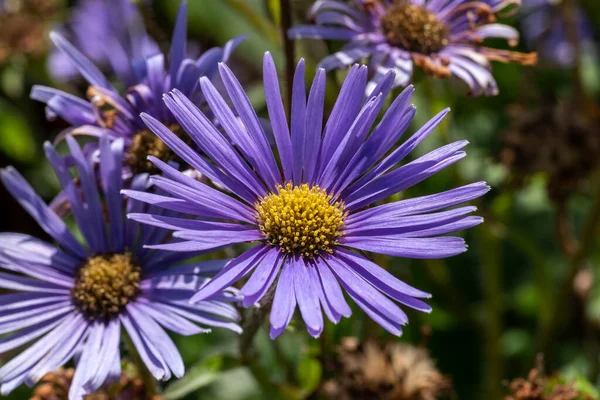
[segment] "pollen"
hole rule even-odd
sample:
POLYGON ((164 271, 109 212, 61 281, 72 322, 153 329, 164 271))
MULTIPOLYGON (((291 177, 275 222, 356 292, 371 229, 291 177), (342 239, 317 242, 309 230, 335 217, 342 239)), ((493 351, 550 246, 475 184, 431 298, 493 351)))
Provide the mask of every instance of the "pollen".
POLYGON ((75 287, 71 290, 71 295, 76 306, 85 316, 92 320, 101 319, 109 319, 122 311, 126 305, 137 297, 140 291, 141 268, 134 263, 130 253, 101 255, 90 257, 80 268, 76 275, 75 287))
MULTIPOLYGON (((160 172, 158 168, 150 161, 146 158, 150 155, 155 157, 166 163, 173 162, 181 163, 182 161, 165 143, 152 132, 148 130, 142 130, 133 137, 131 146, 129 147, 126 162, 131 168, 134 174, 141 173, 147 173, 154 174, 160 172)), ((171 131, 175 133, 178 137, 183 138, 186 144, 191 144, 191 139, 184 133, 182 128, 179 125, 175 124, 169 127, 171 131)))
POLYGON ((346 215, 343 202, 333 200, 331 195, 317 185, 311 186, 304 184, 297 186, 287 183, 284 187, 278 186, 277 193, 271 193, 259 200, 255 206, 257 212, 256 216, 262 233, 270 245, 278 247, 285 253, 298 254, 306 258, 311 258, 323 252, 331 253, 333 246, 337 245, 343 233, 344 222, 346 215))
POLYGON ((447 26, 437 18, 435 14, 427 10, 425 7, 409 4, 404 0, 400 0, 388 8, 381 22, 381 26, 388 41, 391 45, 399 47, 408 51, 424 54, 429 54, 436 53, 443 49, 448 43, 449 30, 447 26))

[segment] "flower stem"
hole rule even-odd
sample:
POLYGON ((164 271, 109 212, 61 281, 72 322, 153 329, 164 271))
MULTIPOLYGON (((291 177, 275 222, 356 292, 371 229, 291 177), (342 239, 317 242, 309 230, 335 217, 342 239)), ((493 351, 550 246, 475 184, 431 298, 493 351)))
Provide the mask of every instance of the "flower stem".
POLYGON ((146 398, 150 399, 157 394, 157 388, 156 381, 150 372, 141 358, 135 346, 128 335, 124 334, 123 338, 125 345, 128 351, 129 357, 135 366, 140 379, 142 380, 145 390, 146 398))
POLYGON ((242 323, 243 332, 240 338, 239 347, 240 345, 240 355, 242 363, 247 365, 250 364, 254 356, 253 347, 253 341, 260 327, 261 327, 271 308, 276 288, 276 283, 274 283, 264 296, 259 305, 248 310, 242 323))
POLYGON ((292 9, 290 0, 281 0, 280 5, 281 36, 284 47, 286 63, 286 82, 287 86, 286 99, 286 106, 288 115, 291 115, 291 107, 292 95, 295 57, 295 50, 293 41, 288 38, 287 31, 291 28, 292 22, 292 9))
POLYGON ((497 400, 502 398, 499 382, 503 379, 503 362, 500 345, 502 330, 502 259, 501 244, 496 227, 488 223, 483 225, 480 230, 480 245, 482 268, 484 299, 486 315, 484 335, 486 364, 485 381, 485 388, 486 398, 497 400))
POLYGON ((552 310, 549 321, 546 325, 541 327, 538 340, 536 342, 540 351, 545 351, 553 339, 556 330, 560 329, 562 322, 566 322, 564 316, 569 314, 562 308, 571 306, 570 298, 571 300, 573 293, 573 281, 579 271, 585 266, 587 258, 597 239, 600 226, 600 171, 596 175, 591 181, 596 190, 593 196, 593 200, 587 220, 579 239, 576 243, 576 247, 571 254, 566 254, 570 258, 567 272, 562 284, 553 300, 550 304, 552 310))

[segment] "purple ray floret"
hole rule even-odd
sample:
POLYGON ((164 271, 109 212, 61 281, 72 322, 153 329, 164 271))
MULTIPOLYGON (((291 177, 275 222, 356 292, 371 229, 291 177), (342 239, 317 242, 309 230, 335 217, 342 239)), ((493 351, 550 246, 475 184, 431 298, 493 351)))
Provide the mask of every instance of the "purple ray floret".
POLYGON ((530 66, 536 62, 536 54, 526 54, 487 47, 481 44, 487 38, 505 38, 512 47, 518 43, 519 35, 516 29, 496 22, 496 15, 503 12, 511 5, 519 4, 520 0, 356 0, 353 5, 341 0, 317 0, 308 13, 314 24, 293 26, 288 33, 289 38, 306 38, 344 41, 345 45, 337 52, 328 56, 321 61, 321 66, 327 70, 341 69, 367 58, 373 76, 367 88, 368 94, 390 69, 396 72, 394 86, 405 86, 410 83, 415 65, 427 73, 439 78, 457 77, 468 85, 470 93, 474 95, 494 95, 498 93, 497 84, 492 74, 490 61, 515 62, 530 66))
MULTIPOLYGON (((218 63, 228 60, 232 52, 244 38, 240 37, 227 42, 223 48, 216 47, 207 50, 199 58, 189 58, 187 50, 187 4, 184 0, 180 6, 173 33, 170 51, 168 55, 155 50, 145 50, 141 43, 135 45, 136 52, 120 54, 117 50, 120 46, 112 46, 110 57, 115 63, 120 56, 119 65, 129 73, 118 74, 119 82, 113 83, 105 76, 94 62, 96 58, 87 56, 58 32, 51 33, 51 39, 63 57, 88 82, 87 99, 83 99, 54 88, 39 86, 32 87, 31 97, 46 104, 46 112, 49 119, 59 117, 71 125, 56 140, 61 140, 65 134, 82 135, 98 138, 103 135, 113 140, 123 138, 126 153, 130 151, 135 142, 136 135, 143 134, 146 128, 139 115, 144 111, 168 125, 176 122, 172 115, 161 99, 163 94, 174 89, 180 90, 200 107, 204 102, 197 82, 200 77, 212 78, 216 73, 218 63), (129 68, 122 67, 125 63, 129 68)), ((97 147, 92 144, 86 147, 86 152, 94 151, 97 147)), ((135 41, 146 42, 141 37, 135 41)), ((126 171, 126 175, 132 175, 131 171, 126 171)), ((115 7, 111 7, 111 12, 115 12, 115 7)))
POLYGON ((153 196, 138 190, 124 190, 126 195, 152 205, 156 209, 176 210, 185 209, 196 218, 167 220, 148 213, 130 213, 131 220, 170 230, 181 242, 169 244, 152 244, 147 247, 176 251, 209 250, 244 242, 257 244, 231 261, 191 299, 192 303, 209 299, 234 282, 249 277, 240 292, 245 296, 243 305, 248 307, 260 301, 270 289, 275 291, 270 319, 272 339, 282 333, 289 324, 297 305, 311 335, 318 336, 324 327, 323 312, 333 323, 351 314, 344 291, 372 318, 391 333, 398 335, 408 319, 396 303, 428 313, 431 308, 421 300, 429 295, 402 282, 364 256, 361 251, 411 258, 439 258, 457 255, 467 250, 463 238, 445 235, 478 225, 483 219, 470 215, 476 208, 459 205, 484 195, 490 189, 483 181, 437 194, 376 205, 381 201, 416 184, 464 157, 465 140, 451 143, 409 162, 401 162, 442 121, 446 109, 415 134, 395 147, 413 117, 415 109, 409 102, 414 89, 410 86, 394 100, 379 122, 375 122, 395 80, 394 71, 388 72, 365 100, 367 69, 363 66, 352 66, 327 121, 323 126, 325 71, 319 68, 308 95, 305 90, 304 61, 299 62, 294 79, 290 126, 284 111, 276 70, 271 55, 267 53, 264 59, 264 89, 276 150, 271 149, 257 116, 239 82, 227 66, 221 63, 219 69, 231 107, 223 95, 206 79, 201 79, 201 86, 211 110, 224 132, 220 131, 181 91, 175 90, 165 96, 166 105, 194 142, 213 163, 199 163, 201 157, 166 127, 148 114, 142 117, 149 127, 181 157, 219 185, 219 189, 190 178, 160 160, 151 158, 163 175, 150 178, 166 195, 153 196))
MULTIPOLYGON (((0 177, 6 188, 53 240, 54 244, 20 233, 0 233, 0 286, 2 290, 0 318, 0 354, 28 345, 23 351, 0 367, 1 394, 5 395, 22 383, 33 384, 46 374, 76 358, 76 369, 69 395, 70 400, 82 399, 105 383, 119 380, 121 374, 120 339, 122 334, 128 335, 142 360, 156 379, 167 380, 172 376, 181 377, 185 373, 182 358, 166 330, 182 335, 191 335, 208 332, 210 327, 220 327, 239 332, 239 314, 231 303, 240 300, 237 289, 225 288, 210 300, 189 304, 188 299, 226 264, 226 260, 194 261, 197 253, 175 254, 144 248, 143 242, 168 243, 173 241, 167 231, 125 219, 126 212, 152 213, 158 218, 177 219, 178 213, 122 197, 121 167, 125 141, 101 138, 99 144, 100 165, 97 172, 95 161, 84 153, 72 136, 66 135, 66 141, 71 153, 71 160, 61 157, 48 142, 45 146, 46 154, 56 173, 70 207, 70 212, 84 240, 78 241, 62 219, 49 208, 15 169, 9 168, 0 171, 0 177), (76 169, 78 180, 74 180, 70 170, 71 165, 76 169)), ((143 191, 150 186, 148 175, 135 175, 130 188, 143 191)))

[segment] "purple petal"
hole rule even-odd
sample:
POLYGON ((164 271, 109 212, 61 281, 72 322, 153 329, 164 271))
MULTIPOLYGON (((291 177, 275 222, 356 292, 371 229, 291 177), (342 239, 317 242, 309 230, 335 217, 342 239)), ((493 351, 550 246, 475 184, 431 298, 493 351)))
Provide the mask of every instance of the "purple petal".
POLYGON ((282 264, 282 256, 280 250, 272 247, 259 264, 251 276, 241 290, 241 294, 244 296, 243 305, 245 307, 250 307, 261 299, 275 280, 282 264))
POLYGON ((230 262, 212 279, 203 287, 190 299, 190 303, 194 303, 208 299, 244 276, 260 262, 268 252, 269 248, 263 245, 259 245, 245 252, 230 262))
POLYGON ((187 2, 183 1, 180 5, 171 42, 171 50, 169 59, 170 67, 170 76, 172 80, 171 86, 176 86, 178 83, 177 78, 179 69, 186 55, 187 35, 187 2))
POLYGON ((313 280, 307 268, 315 268, 308 265, 306 265, 302 257, 296 256, 292 261, 291 265, 294 275, 294 292, 301 314, 311 336, 318 337, 321 333, 323 329, 323 316, 319 302, 318 289, 313 287, 313 280))
POLYGON ((344 297, 343 293, 335 277, 332 273, 327 264, 320 258, 317 262, 317 269, 325 298, 331 308, 339 314, 348 318, 352 313, 352 312, 344 297))
POLYGON ((137 328, 140 334, 150 343, 155 347, 167 366, 177 378, 181 378, 185 372, 184 364, 180 354, 177 348, 171 339, 159 325, 143 311, 137 303, 129 303, 127 306, 127 311, 132 321, 137 328))
POLYGON ((273 340, 283 332, 290 322, 293 316, 296 305, 296 301, 294 287, 294 271, 291 257, 285 260, 283 268, 278 281, 276 290, 270 315, 270 336, 273 340))
MULTIPOLYGON (((228 67, 224 64, 220 64, 219 68, 222 80, 234 106, 240 118, 246 129, 247 133, 252 139, 254 146, 257 150, 256 156, 262 158, 261 167, 259 170, 261 178, 265 181, 270 189, 274 190, 281 180, 276 162, 268 141, 250 101, 236 77, 228 67)), ((220 118, 220 114, 213 110, 217 118, 220 118)))
POLYGON ((0 171, 0 177, 6 188, 28 213, 34 218, 41 228, 51 236, 64 248, 76 255, 82 258, 86 257, 86 252, 69 231, 65 224, 42 200, 35 192, 32 188, 14 168, 9 167, 0 171))
POLYGON ((277 73, 271 54, 267 51, 264 56, 263 67, 263 74, 265 97, 271 123, 283 170, 284 179, 289 182, 292 178, 293 162, 290 134, 288 126, 281 96, 277 73))
POLYGON ((399 257, 422 259, 435 259, 449 257, 457 255, 466 251, 467 247, 463 239, 458 237, 411 238, 390 238, 383 236, 371 236, 367 237, 341 238, 340 243, 342 245, 366 251, 372 251, 378 253, 399 257))
POLYGON ((302 170, 304 159, 305 136, 306 124, 306 112, 307 108, 306 101, 306 94, 304 78, 305 72, 305 63, 302 58, 298 63, 295 71, 292 86, 291 123, 292 154, 293 156, 293 181, 294 185, 299 185, 302 181, 302 170))

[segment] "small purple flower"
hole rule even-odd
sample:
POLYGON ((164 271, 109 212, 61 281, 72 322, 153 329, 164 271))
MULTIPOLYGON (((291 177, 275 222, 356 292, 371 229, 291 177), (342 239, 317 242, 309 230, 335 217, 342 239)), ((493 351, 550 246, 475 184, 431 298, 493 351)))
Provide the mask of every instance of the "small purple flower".
POLYGON ((504 38, 512 47, 518 43, 519 35, 515 29, 506 25, 495 23, 495 15, 519 0, 453 0, 356 0, 356 8, 338 0, 318 0, 311 8, 309 16, 315 20, 315 25, 302 25, 291 28, 287 35, 292 38, 310 38, 348 41, 342 49, 322 60, 321 66, 327 70, 341 69, 368 57, 374 75, 366 92, 371 90, 391 68, 396 72, 395 86, 407 86, 411 80, 414 66, 420 67, 427 73, 442 78, 456 76, 468 85, 473 95, 494 95, 498 93, 497 84, 491 72, 491 61, 516 62, 530 66, 536 62, 536 54, 526 54, 482 46, 482 41, 487 38, 504 38))
MULTIPOLYGON (((47 104, 47 113, 49 118, 60 117, 72 126, 62 133, 56 140, 61 140, 65 134, 84 135, 95 137, 107 136, 112 140, 119 138, 124 138, 126 153, 126 163, 125 176, 130 176, 136 173, 147 172, 146 154, 153 154, 164 160, 171 160, 166 147, 148 131, 139 116, 140 112, 146 112, 168 125, 175 123, 174 118, 161 100, 162 94, 172 89, 180 90, 193 100, 197 105, 201 105, 203 101, 197 82, 200 77, 212 77, 216 72, 218 63, 227 60, 242 38, 231 40, 222 48, 211 48, 196 60, 186 58, 187 12, 186 1, 180 7, 173 35, 168 66, 165 60, 165 55, 161 53, 156 54, 142 60, 130 59, 137 78, 136 84, 128 88, 125 94, 121 93, 100 71, 93 63, 58 33, 52 33, 51 38, 57 47, 71 62, 90 85, 87 93, 88 101, 50 87, 33 86, 31 97, 47 104)), ((94 151, 98 147, 92 143, 85 151, 94 151)))
POLYGON ((556 1, 546 0, 523 0, 523 13, 522 28, 523 34, 529 47, 538 51, 542 60, 565 67, 573 66, 576 55, 575 43, 580 46, 582 51, 589 52, 594 50, 593 42, 594 36, 592 25, 587 16, 577 5, 570 7, 573 28, 573 32, 569 33, 565 11, 556 1), (571 34, 575 36, 570 38, 571 34))
MULTIPOLYGON (((195 253, 174 254, 143 248, 145 241, 168 243, 172 239, 162 230, 142 225, 125 218, 125 212, 155 212, 173 217, 174 213, 122 198, 121 166, 124 144, 122 138, 111 142, 105 137, 100 139, 100 158, 99 173, 95 174, 95 163, 85 155, 73 137, 65 136, 80 183, 76 184, 65 159, 58 156, 54 148, 47 143, 45 147, 46 154, 56 173, 70 204, 72 215, 87 245, 81 244, 67 226, 37 195, 20 174, 10 167, 0 172, 0 177, 7 189, 49 235, 56 241, 56 245, 19 233, 0 233, 0 288, 6 293, 0 295, 0 335, 0 353, 11 351, 36 340, 18 355, 0 367, 1 394, 5 395, 24 382, 30 386, 47 373, 61 367, 75 357, 77 367, 69 395, 70 400, 82 399, 106 382, 120 378, 120 334, 123 327, 144 363, 155 378, 161 380, 184 376, 184 366, 180 354, 165 329, 184 335, 193 335, 210 331, 195 324, 227 328, 240 333, 239 314, 230 302, 239 299, 236 289, 226 289, 209 300, 189 305, 188 298, 207 281, 206 275, 212 275, 223 267, 225 260, 190 262, 195 253)), ((149 185, 147 174, 133 177, 132 188, 144 191, 149 185)))
POLYGON ((392 300, 421 311, 429 312, 431 308, 420 299, 431 295, 406 285, 359 253, 365 251, 410 258, 441 258, 460 254, 467 249, 462 238, 442 235, 478 225, 483 219, 470 215, 476 207, 465 207, 439 211, 478 198, 490 189, 482 182, 437 194, 380 205, 376 203, 414 185, 464 157, 467 140, 451 143, 402 166, 396 167, 440 122, 449 110, 444 110, 398 147, 393 149, 415 114, 415 107, 409 104, 413 91, 411 86, 397 97, 381 120, 369 134, 395 79, 393 70, 387 73, 364 103, 364 94, 367 83, 367 67, 355 66, 351 68, 324 129, 325 70, 318 70, 307 100, 304 78, 305 62, 298 63, 294 79, 290 130, 283 107, 276 70, 269 52, 264 59, 264 88, 269 115, 279 157, 275 156, 247 96, 236 78, 226 65, 219 64, 220 75, 234 109, 206 78, 201 78, 200 85, 212 112, 227 136, 220 132, 206 115, 177 89, 165 96, 166 105, 193 141, 213 162, 208 162, 152 116, 142 115, 148 127, 188 163, 225 190, 218 190, 190 178, 156 158, 150 158, 164 174, 150 180, 168 196, 157 196, 134 190, 123 191, 130 197, 167 210, 184 207, 205 222, 183 218, 167 218, 155 213, 131 212, 128 217, 139 222, 171 230, 180 243, 158 244, 148 247, 179 252, 212 250, 237 243, 250 242, 258 244, 233 260, 192 298, 192 302, 204 301, 254 271, 241 290, 244 306, 249 307, 261 300, 272 285, 276 286, 270 319, 272 339, 282 333, 291 320, 297 304, 311 336, 319 336, 324 326, 322 311, 333 323, 352 314, 341 288, 372 318, 391 333, 398 335, 409 318, 392 300))
MULTIPOLYGON (((159 48, 152 38, 146 33, 142 18, 135 6, 130 0, 80 0, 73 10, 67 26, 60 31, 89 59, 103 69, 109 69, 117 76, 119 81, 127 86, 133 86, 138 82, 147 58, 160 52, 159 48)), ((52 75, 61 80, 71 80, 79 75, 77 67, 68 55, 59 50, 54 49, 49 58, 49 70, 52 75)))

